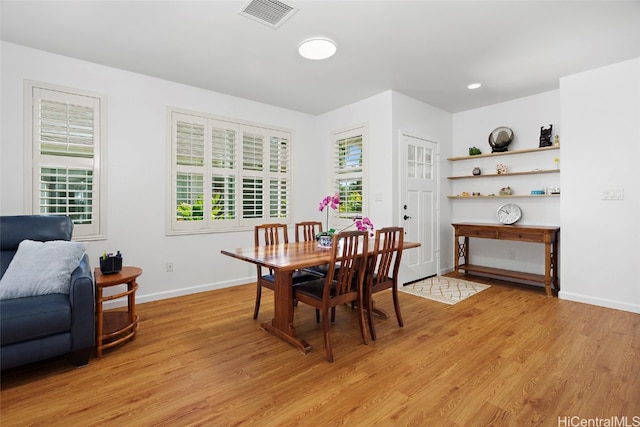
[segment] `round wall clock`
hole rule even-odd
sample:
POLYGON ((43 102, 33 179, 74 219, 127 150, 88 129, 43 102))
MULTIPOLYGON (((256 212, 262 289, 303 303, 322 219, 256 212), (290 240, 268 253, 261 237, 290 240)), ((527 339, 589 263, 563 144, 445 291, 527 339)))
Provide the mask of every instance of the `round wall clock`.
POLYGON ((500 222, 504 224, 510 225, 515 223, 522 218, 522 211, 520 207, 512 203, 508 203, 499 207, 497 211, 497 217, 500 222))

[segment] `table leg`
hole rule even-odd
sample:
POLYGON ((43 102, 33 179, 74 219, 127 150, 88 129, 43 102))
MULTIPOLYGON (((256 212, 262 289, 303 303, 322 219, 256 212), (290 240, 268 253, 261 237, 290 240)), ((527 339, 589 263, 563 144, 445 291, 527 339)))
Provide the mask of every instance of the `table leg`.
POLYGON ((457 234, 455 234, 454 237, 454 277, 458 278, 459 257, 459 238, 457 234))
POLYGON ((133 279, 132 281, 128 283, 128 288, 129 292, 128 298, 128 302, 129 322, 134 325, 132 332, 131 340, 134 341, 136 337, 136 333, 138 329, 138 316, 135 310, 135 292, 138 288, 137 280, 133 279))
MULTIPOLYGON (((460 267, 460 259, 464 258, 464 266, 469 264, 469 236, 460 236, 456 234, 454 244, 454 263, 455 261, 454 270, 454 277, 458 278, 458 274, 460 267), (460 237, 464 238, 461 244, 460 237)), ((464 273, 467 274, 468 270, 464 269, 464 273)))
POLYGON ((551 272, 552 260, 551 243, 545 243, 545 276, 544 281, 545 291, 547 296, 552 296, 551 285, 551 272))
MULTIPOLYGON (((464 236, 464 244, 463 248, 464 258, 465 265, 470 265, 470 247, 470 243, 469 238, 468 236, 464 236)), ((466 268, 465 270, 465 274, 468 274, 468 270, 466 268)))
POLYGON ((304 354, 308 353, 312 347, 302 339, 296 336, 296 332, 293 323, 293 303, 292 280, 292 271, 285 271, 275 270, 274 311, 274 316, 271 322, 262 323, 261 327, 266 330, 270 331, 299 349, 304 354))
MULTIPOLYGON (((460 243, 460 237, 456 232, 454 239, 454 277, 458 277, 459 270, 460 264, 460 259, 465 255, 465 251, 466 245, 460 243)), ((467 239, 465 236, 465 240, 467 239)), ((465 260, 466 263, 466 257, 465 260)))
POLYGON ((556 240, 552 242, 552 255, 551 253, 552 259, 552 284, 558 292, 560 289, 558 275, 558 252, 557 237, 556 240))

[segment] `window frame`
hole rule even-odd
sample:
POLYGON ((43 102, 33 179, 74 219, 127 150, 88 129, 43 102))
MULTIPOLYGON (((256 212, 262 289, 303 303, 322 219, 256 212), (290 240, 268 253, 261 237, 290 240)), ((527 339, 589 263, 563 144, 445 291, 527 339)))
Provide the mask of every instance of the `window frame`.
POLYGON ((255 225, 271 222, 290 224, 293 216, 291 205, 292 183, 292 169, 293 131, 289 129, 173 107, 167 107, 167 123, 168 193, 166 212, 166 235, 198 234, 252 230, 255 225), (177 215, 178 198, 177 191, 177 173, 184 168, 177 163, 177 133, 178 122, 190 121, 204 125, 204 156, 203 165, 192 168, 194 172, 201 169, 203 176, 203 218, 196 221, 178 220, 177 215), (216 220, 212 219, 212 211, 214 178, 218 179, 218 186, 223 188, 234 187, 233 201, 226 202, 223 206, 233 206, 232 218, 216 220), (255 180, 255 185, 261 185, 261 197, 256 200, 256 209, 262 211, 259 217, 244 217, 245 209, 249 209, 250 205, 243 205, 243 191, 251 191, 251 180, 255 180), (284 164, 285 173, 279 170, 283 159, 276 163, 276 171, 271 171, 272 138, 286 145, 284 164), (275 195, 278 205, 278 213, 285 209, 284 216, 271 217, 272 204, 270 202, 273 181, 280 183, 285 182, 284 203, 282 190, 275 195), (251 153, 251 136, 262 136, 262 152, 245 158, 243 148, 247 146, 247 153, 251 153), (222 135, 222 139, 229 138, 230 132, 234 132, 234 148, 226 147, 224 141, 215 147, 213 137, 222 135), (220 157, 216 163, 214 157, 214 148, 220 157), (260 166, 244 169, 245 160, 247 165, 260 166))
MULTIPOLYGON (((338 130, 332 132, 331 137, 331 184, 332 194, 340 192, 339 185, 339 180, 360 178, 362 187, 361 190, 361 212, 357 213, 348 213, 344 214, 340 212, 340 208, 335 211, 331 210, 331 222, 330 227, 338 229, 343 228, 352 224, 355 218, 368 216, 369 208, 368 173, 369 169, 368 164, 369 128, 368 123, 362 123, 338 130), (339 171, 340 143, 342 140, 361 137, 361 170, 354 172, 339 171)), ((341 194, 341 206, 344 204, 342 192, 341 194)))
POLYGON ((74 222, 73 240, 81 241, 102 240, 106 238, 106 224, 105 203, 107 178, 105 165, 106 159, 107 133, 107 96, 102 93, 48 83, 29 80, 25 80, 23 85, 24 103, 24 130, 23 134, 24 142, 24 211, 28 214, 48 215, 40 212, 41 191, 40 184, 43 168, 74 168, 92 171, 92 195, 91 224, 81 224, 74 222), (38 111, 41 99, 55 100, 52 98, 65 99, 70 102, 79 98, 92 98, 95 108, 94 112, 93 153, 91 159, 60 155, 48 155, 40 153, 40 142, 38 138, 40 132, 38 111), (37 95, 46 95, 47 91, 53 93, 49 98, 37 95))

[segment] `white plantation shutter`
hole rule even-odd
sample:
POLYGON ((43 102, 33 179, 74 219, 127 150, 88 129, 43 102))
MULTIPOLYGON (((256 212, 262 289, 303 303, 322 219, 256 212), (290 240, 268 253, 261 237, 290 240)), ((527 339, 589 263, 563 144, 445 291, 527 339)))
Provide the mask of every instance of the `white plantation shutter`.
POLYGON ((264 189, 262 178, 255 178, 247 177, 242 179, 242 218, 249 219, 258 219, 263 218, 263 207, 264 203, 263 199, 264 189))
POLYGON ((236 220, 236 186, 237 144, 239 132, 237 126, 233 124, 215 120, 211 120, 211 143, 212 161, 211 165, 212 169, 211 189, 212 199, 212 220, 217 221, 229 220, 236 220))
POLYGON ((269 153, 269 170, 273 173, 287 173, 289 169, 289 141, 287 135, 281 135, 279 136, 275 135, 270 138, 269 153))
POLYGON ((204 150, 205 146, 204 135, 204 124, 195 123, 191 123, 184 121, 178 121, 176 126, 177 138, 177 153, 176 164, 186 166, 204 166, 204 150))
POLYGON ((93 220, 93 169, 72 169, 64 167, 40 167, 39 194, 39 214, 44 215, 50 214, 69 215, 73 219, 74 227, 78 225, 91 225, 93 220))
POLYGON ((205 217, 204 200, 204 177, 202 173, 186 172, 177 172, 176 189, 177 204, 176 219, 179 221, 204 221, 205 217))
POLYGON ((289 189, 289 181, 290 157, 289 136, 284 134, 273 134, 269 140, 269 218, 285 218, 289 217, 289 200, 290 196, 289 189))
POLYGON ((193 115, 177 113, 173 115, 172 131, 175 147, 172 153, 174 172, 173 176, 172 203, 173 209, 172 216, 177 224, 176 228, 182 230, 193 230, 206 229, 208 225, 207 217, 210 211, 209 202, 209 187, 205 185, 205 176, 208 176, 207 126, 207 120, 193 115))
POLYGON ((277 217, 279 222, 288 222, 290 201, 290 132, 247 124, 232 120, 213 117, 202 113, 184 112, 170 109, 171 129, 172 177, 176 185, 172 188, 173 198, 170 208, 174 212, 168 228, 168 233, 206 232, 245 229, 277 217))
POLYGON ((242 147, 243 169, 247 171, 263 171, 264 143, 264 135, 254 134, 250 132, 243 132, 242 147))
POLYGON ((264 162, 264 135, 254 133, 249 130, 242 131, 242 168, 243 172, 242 187, 242 219, 261 219, 264 215, 264 178, 263 174, 264 162))
MULTIPOLYGON (((54 101, 40 98, 39 118, 40 154, 92 158, 94 157, 94 142, 95 126, 94 119, 95 109, 94 105, 76 105, 66 102, 54 101)), ((52 96, 51 91, 38 91, 40 96, 52 96)))
POLYGON ((235 176, 223 176, 214 174, 212 177, 212 186, 211 190, 212 196, 212 220, 232 220, 236 218, 236 193, 235 176))
POLYGON ((271 179, 269 186, 269 218, 287 218, 289 213, 289 190, 288 181, 284 179, 271 179))
POLYGON ((33 174, 31 180, 32 201, 31 212, 43 215, 69 215, 74 223, 74 238, 86 239, 103 237, 104 223, 101 212, 101 181, 99 171, 104 169, 100 163, 102 158, 105 108, 103 96, 73 89, 56 87, 50 85, 32 82, 26 82, 27 101, 30 105, 31 117, 26 118, 31 123, 32 134, 27 136, 32 140, 29 148, 33 174))
MULTIPOLYGON (((176 124, 176 138, 177 142, 176 153, 176 165, 177 169, 175 194, 177 208, 175 214, 177 221, 197 221, 201 223, 205 220, 204 193, 205 134, 205 123, 189 122, 189 118, 184 116, 183 120, 178 120, 176 124)), ((196 227, 193 223, 189 223, 188 228, 196 227)))
POLYGON ((343 220, 364 216, 365 212, 365 149, 366 128, 364 126, 344 131, 335 133, 333 137, 333 177, 334 191, 339 193, 341 200, 337 217, 343 220))
POLYGON ((237 131, 234 126, 225 126, 225 123, 214 121, 212 129, 212 167, 218 169, 225 169, 232 170, 235 168, 236 158, 237 131))

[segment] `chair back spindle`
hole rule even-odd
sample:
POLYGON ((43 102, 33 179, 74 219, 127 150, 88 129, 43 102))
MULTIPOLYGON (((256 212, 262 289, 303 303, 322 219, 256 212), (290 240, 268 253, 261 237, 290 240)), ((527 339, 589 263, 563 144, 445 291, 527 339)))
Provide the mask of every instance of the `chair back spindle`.
POLYGON ((322 222, 318 221, 306 221, 304 222, 296 223, 295 228, 295 241, 298 242, 315 241, 317 234, 323 231, 322 222))
POLYGON ((329 265, 339 266, 339 268, 330 269, 333 277, 327 276, 327 282, 334 281, 334 286, 325 286, 325 292, 334 292, 327 298, 336 297, 352 292, 357 292, 357 283, 362 283, 364 279, 364 275, 365 271, 362 267, 363 263, 366 258, 366 250, 362 250, 368 242, 368 236, 364 232, 364 237, 360 237, 362 232, 344 232, 333 236, 332 247, 332 257, 329 265))
POLYGON ((262 243, 266 246, 283 243, 288 243, 288 232, 286 224, 272 223, 274 224, 265 224, 259 225, 254 228, 254 236, 255 246, 260 246, 260 235, 262 234, 264 243, 262 243))

